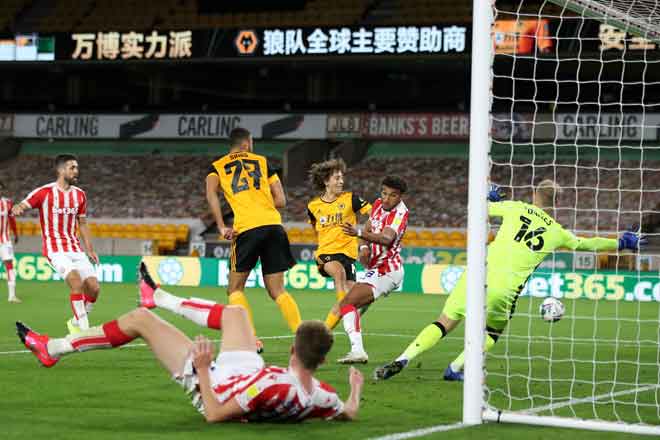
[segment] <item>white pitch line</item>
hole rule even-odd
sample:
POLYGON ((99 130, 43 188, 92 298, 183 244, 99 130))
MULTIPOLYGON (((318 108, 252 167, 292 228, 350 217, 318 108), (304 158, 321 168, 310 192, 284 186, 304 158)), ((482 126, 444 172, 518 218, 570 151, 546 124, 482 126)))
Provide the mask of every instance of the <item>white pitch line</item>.
POLYGON ((523 411, 526 413, 534 414, 549 410, 553 410, 573 405, 585 403, 591 403, 606 398, 612 398, 624 395, 648 391, 660 388, 660 385, 649 385, 644 387, 640 387, 628 390, 621 391, 613 393, 607 393, 595 396, 590 396, 588 397, 550 404, 535 408, 523 411))
POLYGON ((453 423, 455 424, 443 425, 439 425, 426 428, 423 428, 405 432, 390 434, 383 436, 371 438, 367 440, 401 440, 425 436, 428 435, 439 432, 443 432, 457 429, 461 429, 467 427, 461 423, 453 423))

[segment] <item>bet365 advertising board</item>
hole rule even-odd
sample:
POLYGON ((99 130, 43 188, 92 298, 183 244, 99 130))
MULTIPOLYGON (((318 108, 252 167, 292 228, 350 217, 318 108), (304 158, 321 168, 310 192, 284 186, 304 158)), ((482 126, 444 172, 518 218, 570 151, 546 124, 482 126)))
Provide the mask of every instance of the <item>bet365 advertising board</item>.
MULTIPOLYGON (((602 271, 576 271, 539 269, 530 277, 522 293, 523 296, 545 297, 550 296, 569 299, 584 298, 594 300, 660 302, 660 276, 656 273, 646 273, 602 271)), ((229 278, 229 263, 226 259, 161 256, 143 257, 156 281, 167 286, 203 286, 225 288, 229 278)), ((439 264, 406 264, 404 281, 399 291, 409 294, 448 294, 453 288, 465 269, 464 266, 439 264)), ((137 269, 141 257, 133 256, 103 256, 96 270, 99 281, 107 283, 136 283, 137 269)), ((284 274, 286 287, 295 290, 334 290, 333 280, 321 276, 314 262, 300 262, 284 274)), ((45 257, 37 254, 17 254, 14 260, 18 281, 62 281, 45 257)), ((246 288, 263 288, 264 284, 259 265, 249 275, 246 288)), ((358 267, 358 281, 363 273, 362 267, 358 267)), ((1 277, 6 278, 4 268, 1 277)))

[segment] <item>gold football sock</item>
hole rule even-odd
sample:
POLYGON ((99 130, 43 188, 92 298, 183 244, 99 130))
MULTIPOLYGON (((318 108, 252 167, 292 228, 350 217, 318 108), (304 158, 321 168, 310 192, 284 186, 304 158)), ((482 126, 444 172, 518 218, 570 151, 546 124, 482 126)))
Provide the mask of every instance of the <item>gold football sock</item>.
POLYGON ((341 302, 346 295, 346 292, 344 291, 337 291, 336 294, 336 299, 338 303, 341 302))
POLYGON ((325 321, 325 325, 326 325, 328 329, 333 330, 341 319, 341 316, 336 314, 331 310, 328 314, 325 321))
POLYGON ((250 324, 253 330, 253 332, 256 336, 256 332, 253 319, 252 311, 246 296, 242 291, 235 291, 230 294, 228 299, 230 305, 235 305, 243 307, 247 311, 250 324))
POLYGON ((288 292, 284 292, 284 293, 278 296, 275 301, 279 308, 284 318, 292 332, 295 333, 297 329, 301 322, 301 316, 296 302, 292 296, 288 292))

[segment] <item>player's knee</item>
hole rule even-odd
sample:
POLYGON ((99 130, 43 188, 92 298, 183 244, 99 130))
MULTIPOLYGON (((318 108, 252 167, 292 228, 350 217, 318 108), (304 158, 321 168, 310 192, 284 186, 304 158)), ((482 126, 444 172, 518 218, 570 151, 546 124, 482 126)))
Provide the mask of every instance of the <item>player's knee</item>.
POLYGON ((77 271, 72 271, 66 276, 66 280, 71 289, 76 292, 81 292, 84 286, 81 278, 77 271))
POLYGON ((91 280, 89 279, 84 282, 84 287, 85 293, 93 297, 97 297, 99 293, 100 289, 100 285, 99 284, 96 280, 91 280))
POLYGON ((241 320, 243 319, 248 320, 248 315, 247 310, 243 307, 239 305, 228 305, 223 308, 222 314, 222 318, 223 322, 227 322, 241 320))
POLYGON ((140 322, 147 322, 154 319, 155 315, 151 311, 144 307, 140 307, 130 312, 130 318, 135 321, 140 322))

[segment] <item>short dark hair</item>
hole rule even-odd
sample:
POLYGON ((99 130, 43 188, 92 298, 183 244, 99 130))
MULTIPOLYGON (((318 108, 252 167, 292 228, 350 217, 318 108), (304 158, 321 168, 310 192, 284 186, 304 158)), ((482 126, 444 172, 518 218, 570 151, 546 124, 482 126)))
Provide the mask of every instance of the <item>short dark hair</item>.
POLYGON ((345 174, 346 170, 346 164, 341 158, 337 158, 318 163, 312 164, 309 171, 309 178, 314 188, 318 191, 325 191, 325 183, 335 172, 340 171, 345 174))
POLYGON ((407 183, 401 178, 397 176, 386 176, 383 180, 381 184, 390 188, 398 190, 403 195, 407 190, 407 183))
POLYGON ((65 154, 61 154, 55 157, 55 168, 57 169, 59 168, 67 162, 73 160, 77 161, 78 160, 76 156, 72 154, 66 153, 65 154))
POLYGON ((244 141, 248 140, 251 135, 250 131, 244 128, 240 127, 235 127, 237 128, 232 129, 229 135, 229 140, 231 148, 232 147, 240 145, 244 141))
POLYGON ((294 345, 294 349, 296 356, 301 362, 304 368, 312 371, 316 370, 323 361, 333 345, 334 339, 332 333, 323 322, 316 320, 303 321, 296 330, 294 345))

